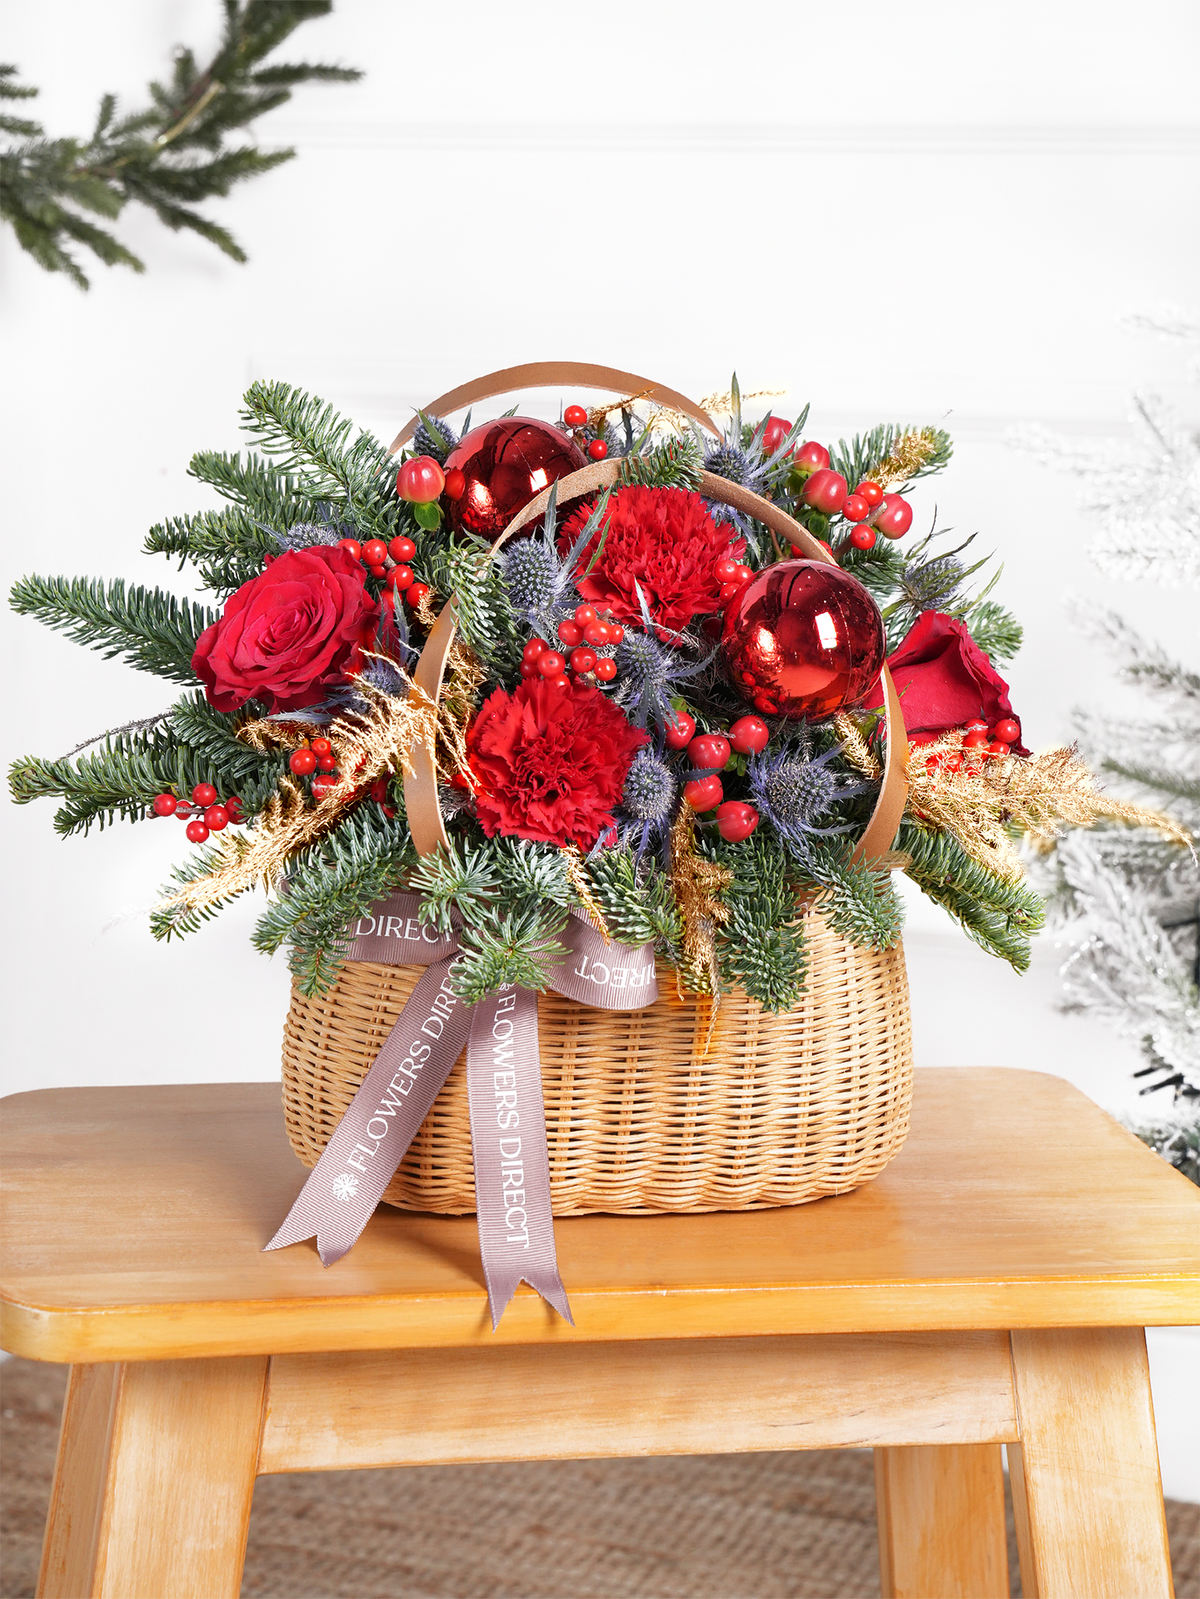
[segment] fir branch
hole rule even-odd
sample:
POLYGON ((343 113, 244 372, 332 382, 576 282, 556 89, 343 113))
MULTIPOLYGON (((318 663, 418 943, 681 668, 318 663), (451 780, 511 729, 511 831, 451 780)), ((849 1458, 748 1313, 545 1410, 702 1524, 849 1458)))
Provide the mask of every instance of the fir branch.
POLYGON ((1002 878, 971 857, 950 834, 928 831, 907 817, 901 824, 896 848, 912 858, 907 873, 926 895, 956 918, 970 937, 983 948, 1005 960, 1018 971, 1025 971, 1030 963, 1030 936, 1041 929, 1046 918, 1043 902, 1027 885, 1002 878))
POLYGON ((190 749, 199 761, 206 762, 219 788, 227 792, 238 792, 243 802, 242 809, 247 816, 253 813, 240 789, 242 785, 251 784, 256 790, 273 789, 288 766, 286 752, 263 752, 237 739, 236 732, 242 724, 265 714, 262 707, 252 700, 235 713, 222 713, 211 706, 200 689, 178 700, 169 713, 171 726, 180 744, 190 749))
POLYGON ((427 543, 425 555, 428 580, 437 593, 455 596, 457 626, 462 639, 491 676, 498 677, 517 672, 521 659, 522 639, 506 581, 506 569, 493 559, 487 541, 468 534, 463 542, 452 540, 443 545, 427 543))
POLYGON ((617 480, 618 486, 676 487, 691 491, 699 490, 704 462, 702 449, 690 434, 685 436, 671 437, 644 450, 640 448, 641 441, 622 459, 617 480))
POLYGON ((10 604, 18 614, 33 616, 79 643, 98 650, 107 660, 121 655, 132 666, 178 683, 195 684, 196 674, 191 663, 199 636, 215 619, 215 614, 199 604, 181 600, 163 591, 139 586, 127 590, 123 579, 113 580, 106 588, 102 580, 30 577, 19 580, 10 593, 10 604))
POLYGON ((976 643, 989 657, 993 665, 1006 664, 1017 655, 1023 640, 1023 628, 1010 611, 995 601, 984 599, 973 602, 960 615, 976 643))
POLYGON ((650 942, 670 959, 677 960, 683 936, 683 922, 666 878, 661 872, 649 868, 640 872, 633 851, 616 847, 606 849, 587 861, 586 868, 591 887, 612 936, 621 943, 637 946, 650 942))
POLYGON ((716 927, 716 944, 722 982, 730 986, 739 985, 766 1010, 779 1013, 793 1009, 805 987, 808 965, 803 924, 798 915, 793 868, 780 844, 761 829, 736 845, 697 836, 697 850, 734 874, 722 897, 729 916, 716 927))
POLYGON ((823 920, 844 939, 858 947, 885 950, 893 947, 900 941, 904 920, 903 905, 895 890, 890 870, 880 871, 853 857, 853 846, 850 842, 829 840, 813 847, 805 865, 822 889, 816 907, 823 920))
MULTIPOLYGON (((140 273, 144 264, 112 235, 80 215, 84 211, 113 220, 131 199, 147 205, 168 228, 193 230, 239 262, 247 257, 227 230, 192 208, 207 198, 225 196, 237 182, 266 172, 295 156, 293 150, 260 151, 254 144, 227 145, 230 135, 247 130, 255 119, 286 102, 300 83, 352 81, 362 75, 357 70, 312 64, 260 64, 299 24, 330 13, 333 0, 224 0, 225 27, 221 46, 208 66, 201 69, 190 49, 177 50, 170 82, 150 84, 148 108, 117 118, 115 95, 104 95, 90 138, 47 139, 40 124, 27 119, 0 117, 0 130, 9 140, 0 157, 0 215, 11 224, 21 245, 48 271, 64 273, 85 290, 89 281, 69 249, 80 243, 106 265, 123 264, 140 273)), ((15 66, 0 67, 0 98, 31 98, 38 90, 14 83, 15 66)))
POLYGON ((453 991, 467 1003, 474 1003, 508 984, 542 992, 547 986, 546 967, 566 952, 557 939, 566 922, 566 910, 525 900, 484 920, 466 924, 458 933, 461 953, 451 969, 453 991))
POLYGON ((851 488, 865 479, 880 482, 885 489, 892 483, 912 482, 943 470, 952 457, 952 440, 944 430, 930 426, 919 428, 909 425, 884 424, 875 427, 865 434, 855 436, 849 441, 841 440, 830 451, 830 466, 845 478, 851 488))
POLYGON ((450 840, 449 846, 422 858, 412 874, 411 888, 421 896, 421 919, 433 925, 446 937, 454 930, 453 914, 457 909, 463 917, 479 917, 478 904, 494 893, 500 884, 495 854, 486 846, 450 840))
POLYGON ((206 588, 219 595, 229 594, 263 570, 267 556, 279 553, 279 541, 239 506, 170 518, 150 529, 143 547, 144 553, 178 555, 181 567, 188 560, 195 565, 206 588))

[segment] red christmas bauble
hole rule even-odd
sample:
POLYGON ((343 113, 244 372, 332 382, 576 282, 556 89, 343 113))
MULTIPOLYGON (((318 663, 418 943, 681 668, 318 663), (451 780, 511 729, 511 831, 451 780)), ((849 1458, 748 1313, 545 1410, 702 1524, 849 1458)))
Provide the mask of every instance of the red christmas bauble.
POLYGON ((846 571, 823 561, 793 559, 771 565, 755 575, 726 609, 722 648, 729 676, 739 693, 758 710, 790 719, 823 720, 862 697, 874 684, 886 655, 885 629, 879 608, 865 587, 846 571))
MULTIPOLYGON (((455 531, 467 530, 491 541, 498 537, 513 518, 552 483, 587 465, 587 458, 572 440, 550 424, 527 417, 515 416, 476 427, 464 437, 448 457, 445 466, 447 480, 454 471, 463 473, 462 493, 446 502, 448 525, 455 531)), ((526 530, 534 532, 536 522, 526 530)))

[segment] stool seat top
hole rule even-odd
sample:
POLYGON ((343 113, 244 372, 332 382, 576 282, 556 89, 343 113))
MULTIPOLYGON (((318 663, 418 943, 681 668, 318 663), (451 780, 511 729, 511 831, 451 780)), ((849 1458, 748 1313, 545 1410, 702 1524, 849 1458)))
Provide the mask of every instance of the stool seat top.
POLYGON ((524 1285, 492 1333, 473 1217, 437 1217, 380 1207, 352 1252, 326 1271, 312 1241, 263 1254, 306 1177, 285 1139, 279 1087, 270 1083, 40 1090, 4 1100, 4 1218, 0 1276, 0 1346, 30 1358, 78 1363, 354 1349, 723 1336, 1174 1324, 1200 1322, 1200 1192, 1065 1080, 1007 1068, 918 1070, 909 1142, 879 1178, 852 1193, 790 1208, 696 1215, 586 1216, 556 1221, 559 1263, 577 1325, 573 1329, 524 1285))

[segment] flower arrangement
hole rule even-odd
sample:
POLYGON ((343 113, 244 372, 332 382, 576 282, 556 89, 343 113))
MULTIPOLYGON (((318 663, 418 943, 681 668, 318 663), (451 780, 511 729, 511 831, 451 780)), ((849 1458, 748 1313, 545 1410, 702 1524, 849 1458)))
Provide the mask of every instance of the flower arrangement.
POLYGON ((1022 969, 1044 910, 1024 880, 1014 838, 1105 815, 1173 825, 1102 796, 1069 750, 1031 756, 999 669, 1017 652, 1022 631, 962 542, 935 526, 917 537, 905 488, 949 463, 951 442, 941 429, 886 426, 829 447, 804 438, 806 418, 745 420, 736 382, 712 407, 727 421, 712 433, 642 394, 591 410, 572 402, 554 425, 517 414, 455 432, 446 416, 423 412, 410 445, 395 456, 315 399, 279 383, 255 383, 244 400, 250 453, 196 455, 190 471, 228 502, 152 528, 145 549, 192 564, 215 607, 116 582, 28 577, 12 590, 16 610, 185 688, 161 714, 103 735, 75 758, 17 760, 9 778, 17 801, 55 795, 62 835, 125 820, 180 818, 199 853, 181 866, 150 917, 156 937, 186 935, 233 897, 258 885, 272 895, 254 937, 262 952, 285 947, 304 992, 320 992, 337 976, 355 920, 401 883, 420 896, 429 923, 459 929, 454 991, 472 1002, 508 984, 538 989, 572 909, 617 942, 654 945, 692 992, 740 986, 770 1011, 791 1008, 805 985, 805 910, 814 907, 848 941, 885 949, 899 939, 902 918, 890 871, 900 866, 983 946, 1022 969), (864 860, 856 845, 878 798, 886 751, 884 661, 890 664, 911 746, 908 801, 890 852, 864 860), (419 857, 410 832, 406 786, 417 742, 434 749, 444 847, 419 857), (825 545, 826 561, 801 558, 752 511, 705 491, 717 479, 764 497, 825 545), (439 697, 418 685, 417 661, 444 608, 452 602, 457 630, 439 697), (608 486, 558 504, 558 486, 591 463, 608 463, 608 486), (513 519, 536 503, 538 515, 492 549, 513 519))

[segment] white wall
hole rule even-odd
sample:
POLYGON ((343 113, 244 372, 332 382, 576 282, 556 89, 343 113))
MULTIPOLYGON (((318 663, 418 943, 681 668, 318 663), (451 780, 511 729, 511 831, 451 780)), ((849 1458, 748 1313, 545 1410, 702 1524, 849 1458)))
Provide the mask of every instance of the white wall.
MULTIPOLYGON (((1025 620, 1029 643, 1012 671, 1013 698, 1034 746, 1061 739, 1072 704, 1115 697, 1105 657, 1065 629, 1060 605, 1068 589, 1106 598, 1173 649, 1194 651, 1193 596, 1111 584, 1086 566, 1089 528, 1069 485, 1009 455, 1003 429, 1028 418, 1127 447, 1127 399, 1134 386, 1180 387, 1170 348, 1120 330, 1117 315, 1145 302, 1193 300, 1200 230, 1194 196, 1200 129, 1192 122, 1198 12, 1182 0, 1148 0, 1131 20, 1113 0, 1053 6, 759 4, 750 10, 642 6, 637 47, 623 14, 537 3, 420 8, 343 0, 335 17, 300 31, 292 55, 366 66, 362 85, 304 91, 262 128, 264 140, 295 143, 301 159, 247 187, 218 209, 252 256, 244 269, 130 208, 119 229, 149 265, 145 277, 97 268, 89 296, 45 275, 0 235, 4 338, 5 585, 25 570, 83 572, 186 587, 186 576, 137 553, 147 526, 209 499, 183 470, 196 447, 235 447, 238 396, 260 374, 311 386, 389 439, 415 406, 468 376, 527 359, 593 359, 647 374, 696 394, 723 387, 735 366, 744 388, 788 388, 779 410, 811 397, 817 438, 885 419, 945 420, 958 442, 954 468, 913 497, 1005 560, 1000 592, 1025 620)), ((85 840, 57 841, 47 805, 6 809, 7 1091, 50 1084, 273 1077, 288 978, 247 946, 254 905, 237 906, 183 948, 155 946, 140 915, 185 849, 181 826, 121 826, 85 840)), ((1098 1027, 1054 1012, 1056 951, 1048 942, 1020 980, 976 950, 917 896, 907 937, 920 1061, 1031 1066, 1063 1073, 1113 1110, 1132 1106, 1135 1052, 1098 1027)), ((135 97, 178 40, 206 46, 217 8, 205 0, 52 0, 8 15, 6 53, 44 93, 34 110, 55 134, 83 130, 103 89, 135 97)), ((92 733, 170 703, 166 687, 13 618, 4 621, 7 753, 60 754, 92 733)), ((1173 1399, 1159 1404, 1169 1491, 1200 1499, 1200 1473, 1173 1399)))

